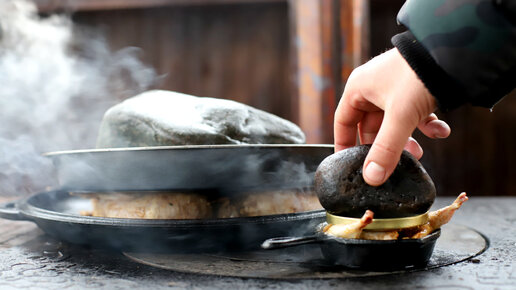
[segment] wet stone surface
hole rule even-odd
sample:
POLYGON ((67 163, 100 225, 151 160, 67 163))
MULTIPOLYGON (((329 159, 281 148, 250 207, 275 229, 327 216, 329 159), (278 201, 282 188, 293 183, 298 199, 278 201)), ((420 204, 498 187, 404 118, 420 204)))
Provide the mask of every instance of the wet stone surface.
MULTIPOLYGON (((301 247, 286 248, 266 251, 260 250, 245 252, 241 252, 182 255, 178 254, 129 252, 124 254, 132 260, 160 268, 182 272, 202 274, 209 273, 214 275, 253 278, 290 279, 350 278, 379 276, 427 270, 458 263, 478 255, 486 249, 487 241, 482 235, 470 228, 454 224, 450 224, 442 230, 433 254, 427 265, 419 268, 412 266, 404 269, 367 271, 367 270, 350 269, 343 266, 336 266, 325 259, 318 244, 308 244, 301 247)), ((382 262, 383 257, 376 257, 378 262, 382 262)), ((332 254, 339 255, 338 251, 332 254)), ((376 259, 372 256, 370 261, 376 259)))
MULTIPOLYGON (((214 275, 191 274, 158 269, 131 261, 120 253, 71 245, 57 241, 46 235, 30 222, 0 220, 0 289, 71 289, 129 289, 181 289, 216 288, 223 289, 234 288, 257 289, 269 288, 282 289, 311 289, 315 288, 334 289, 413 289, 417 288, 436 289, 514 289, 516 282, 516 211, 516 198, 486 198, 472 197, 457 213, 453 220, 453 224, 471 227, 485 234, 490 239, 490 247, 482 254, 464 262, 428 270, 373 276, 365 274, 355 277, 349 277, 338 279, 295 279, 291 280, 238 278, 223 277, 214 275)), ((437 198, 434 208, 441 207, 452 202, 454 198, 437 198)))

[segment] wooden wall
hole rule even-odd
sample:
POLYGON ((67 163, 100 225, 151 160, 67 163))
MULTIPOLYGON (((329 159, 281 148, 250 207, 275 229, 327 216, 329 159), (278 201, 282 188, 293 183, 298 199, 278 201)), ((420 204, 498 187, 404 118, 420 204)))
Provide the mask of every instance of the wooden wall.
POLYGON ((290 95, 292 78, 291 73, 289 48, 290 44, 287 2, 281 3, 178 6, 136 9, 78 12, 74 14, 74 21, 80 24, 102 29, 113 49, 135 46, 142 48, 144 60, 154 67, 163 78, 158 87, 195 95, 232 99, 262 109, 290 120, 294 119, 290 95))

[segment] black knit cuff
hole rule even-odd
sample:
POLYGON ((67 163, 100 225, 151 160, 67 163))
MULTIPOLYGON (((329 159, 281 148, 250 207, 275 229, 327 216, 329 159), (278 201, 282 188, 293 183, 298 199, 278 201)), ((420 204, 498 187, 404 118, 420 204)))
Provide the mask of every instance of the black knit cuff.
POLYGON ((392 44, 396 47, 411 67, 422 81, 431 94, 436 98, 437 105, 441 111, 448 111, 457 108, 468 101, 464 98, 465 90, 441 68, 418 40, 414 37, 410 31, 407 31, 396 35, 391 40, 392 44))

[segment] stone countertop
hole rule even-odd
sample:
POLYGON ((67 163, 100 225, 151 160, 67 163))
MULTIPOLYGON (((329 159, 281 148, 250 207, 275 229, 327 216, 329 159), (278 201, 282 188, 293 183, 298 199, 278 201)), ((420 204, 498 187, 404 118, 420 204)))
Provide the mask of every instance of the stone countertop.
MULTIPOLYGON (((158 269, 133 262, 119 253, 65 244, 55 240, 46 235, 31 222, 0 220, 0 289, 50 289, 65 288, 125 289, 129 288, 164 289, 190 289, 194 288, 229 289, 262 289, 266 288, 283 289, 420 289, 516 289, 516 197, 472 197, 455 215, 451 222, 473 228, 481 232, 489 238, 490 246, 486 252, 468 261, 431 270, 372 277, 337 279, 275 280, 261 279, 246 279, 181 273, 158 269)), ((439 208, 452 202, 454 198, 437 198, 434 208, 439 208)))

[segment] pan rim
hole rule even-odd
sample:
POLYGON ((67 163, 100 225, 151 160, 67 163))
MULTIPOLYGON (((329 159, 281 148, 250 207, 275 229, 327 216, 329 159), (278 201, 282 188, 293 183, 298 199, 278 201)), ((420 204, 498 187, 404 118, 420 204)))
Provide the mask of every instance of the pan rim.
POLYGON ((47 209, 34 205, 34 198, 45 196, 50 199, 49 194, 69 194, 69 191, 59 190, 52 190, 38 193, 27 198, 23 199, 16 203, 19 211, 22 215, 33 221, 40 219, 78 224, 125 227, 129 228, 134 227, 151 227, 174 228, 201 228, 224 227, 233 225, 252 224, 270 224, 301 220, 324 218, 325 213, 324 209, 293 213, 271 215, 247 217, 231 218, 203 219, 138 219, 120 218, 98 217, 84 216, 77 214, 72 214, 64 213, 47 209))
POLYGON ((159 146, 128 147, 104 148, 81 149, 71 150, 66 150, 47 152, 41 155, 51 157, 54 156, 76 154, 101 153, 120 152, 143 151, 190 150, 213 149, 257 149, 292 148, 334 148, 334 144, 216 144, 214 145, 181 145, 159 146))
POLYGON ((321 233, 318 234, 321 235, 321 239, 325 242, 334 242, 339 244, 368 245, 384 245, 391 244, 395 245, 402 244, 426 244, 439 238, 441 233, 441 228, 438 228, 427 235, 421 238, 415 239, 406 239, 384 240, 376 240, 354 239, 350 239, 331 236, 321 233))

